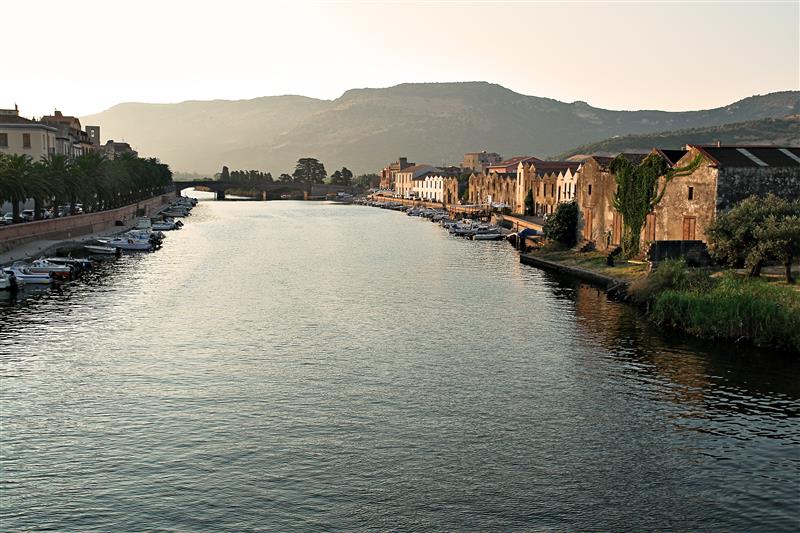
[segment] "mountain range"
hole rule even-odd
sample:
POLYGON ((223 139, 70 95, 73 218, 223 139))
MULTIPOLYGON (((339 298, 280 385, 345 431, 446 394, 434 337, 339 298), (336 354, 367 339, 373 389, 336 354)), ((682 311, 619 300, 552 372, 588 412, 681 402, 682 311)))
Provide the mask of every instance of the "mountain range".
POLYGON ((356 173, 376 171, 399 156, 436 165, 460 162, 465 152, 485 150, 499 152, 505 157, 519 155, 554 156, 578 146, 612 137, 718 126, 800 114, 800 91, 785 91, 749 97, 723 107, 708 110, 675 112, 651 110, 621 111, 595 108, 582 101, 567 103, 552 99, 520 94, 496 84, 482 82, 403 84, 387 88, 352 89, 333 101, 297 96, 274 96, 243 100, 188 101, 172 104, 122 103, 95 115, 80 117, 83 124, 100 125, 102 137, 130 142, 143 156, 156 156, 178 171, 215 173, 224 165, 235 168, 271 171, 274 175, 291 170, 299 157, 317 157, 331 170, 345 165, 356 173))
POLYGON ((777 145, 800 146, 800 115, 794 115, 784 118, 771 118, 699 128, 683 129, 658 133, 618 136, 574 148, 559 155, 556 159, 580 158, 590 154, 612 155, 621 152, 645 152, 654 147, 669 149, 679 149, 688 144, 713 144, 719 142, 725 145, 777 145))

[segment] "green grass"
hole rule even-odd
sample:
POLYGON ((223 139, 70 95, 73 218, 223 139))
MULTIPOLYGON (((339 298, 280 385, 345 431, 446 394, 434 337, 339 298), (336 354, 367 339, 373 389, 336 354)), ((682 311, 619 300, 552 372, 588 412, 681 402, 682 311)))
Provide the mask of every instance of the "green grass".
POLYGON ((545 247, 534 254, 538 257, 566 265, 573 266, 600 273, 608 276, 625 280, 633 280, 641 278, 647 275, 647 265, 630 263, 617 259, 614 267, 606 265, 606 257, 604 253, 595 251, 589 252, 574 252, 570 250, 553 247, 545 247))
POLYGON ((714 277, 707 271, 687 268, 682 262, 664 262, 652 276, 631 285, 631 295, 634 300, 647 305, 649 318, 658 324, 677 328, 699 337, 740 341, 745 340, 757 346, 777 348, 800 353, 800 293, 791 286, 766 280, 740 277, 731 272, 714 277))

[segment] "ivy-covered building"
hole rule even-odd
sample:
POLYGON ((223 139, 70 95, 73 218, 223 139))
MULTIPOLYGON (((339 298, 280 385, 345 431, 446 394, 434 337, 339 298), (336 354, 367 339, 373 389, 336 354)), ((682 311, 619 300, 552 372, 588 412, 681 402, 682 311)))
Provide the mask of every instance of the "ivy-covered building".
MULTIPOLYGON (((620 245, 622 236, 622 216, 613 207, 613 201, 617 188, 615 176, 609 167, 615 157, 603 156, 592 156, 584 161, 577 175, 577 193, 575 198, 579 212, 578 231, 578 242, 585 241, 592 242, 596 249, 603 251, 620 245)), ((639 164, 650 154, 646 153, 624 153, 620 154, 633 164, 639 164)))
MULTIPOLYGON (((699 164, 690 172, 678 174, 666 184, 663 176, 658 179, 658 191, 664 190, 664 195, 648 215, 641 231, 641 242, 643 251, 649 242, 669 240, 692 240, 707 241, 707 229, 718 213, 728 209, 750 195, 766 196, 769 192, 788 199, 800 199, 800 147, 738 146, 710 146, 690 145, 684 150, 655 149, 649 153, 621 154, 634 165, 640 165, 649 154, 663 158, 667 167, 672 169, 688 167, 699 159, 699 164)), ((578 240, 592 242, 597 249, 603 251, 621 245, 624 217, 612 206, 617 189, 617 180, 610 167, 614 157, 594 156, 584 161, 577 175, 577 200, 579 211, 578 240)))
MULTIPOLYGON (((700 157, 700 165, 690 174, 683 176, 678 175, 667 184, 663 197, 652 213, 654 233, 649 240, 697 240, 706 241, 707 229, 718 213, 729 209, 742 200, 752 195, 765 196, 770 193, 791 200, 800 199, 800 147, 744 146, 711 146, 689 145, 680 157, 674 161, 674 167, 685 167, 700 157)), ((664 184, 663 177, 658 184, 661 188, 664 184)))

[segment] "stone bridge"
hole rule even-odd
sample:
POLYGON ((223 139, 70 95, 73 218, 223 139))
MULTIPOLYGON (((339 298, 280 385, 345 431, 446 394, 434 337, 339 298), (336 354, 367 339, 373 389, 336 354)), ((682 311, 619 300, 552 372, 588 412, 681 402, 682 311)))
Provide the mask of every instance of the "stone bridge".
POLYGON ((186 188, 204 187, 215 193, 217 200, 226 200, 225 191, 231 189, 248 189, 258 191, 260 195, 260 200, 280 199, 282 195, 289 195, 293 198, 300 198, 307 199, 324 196, 330 193, 351 192, 351 187, 322 184, 312 184, 309 191, 308 184, 292 182, 253 183, 230 181, 208 180, 193 180, 189 181, 177 181, 173 182, 176 188, 177 194, 186 188))

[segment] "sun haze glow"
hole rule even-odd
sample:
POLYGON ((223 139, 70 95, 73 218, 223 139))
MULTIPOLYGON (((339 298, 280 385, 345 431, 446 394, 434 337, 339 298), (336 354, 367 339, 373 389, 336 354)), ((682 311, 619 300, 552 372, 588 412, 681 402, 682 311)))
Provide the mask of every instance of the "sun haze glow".
POLYGON ((118 11, 110 3, 91 0, 67 4, 48 0, 5 5, 3 39, 11 53, 3 57, 0 108, 19 103, 22 115, 38 116, 58 108, 69 114, 88 115, 124 101, 167 102, 202 99, 241 99, 280 94, 299 94, 332 100, 349 88, 389 86, 405 82, 487 80, 522 93, 568 101, 583 100, 602 108, 687 110, 720 106, 753 94, 800 88, 800 2, 709 3, 671 2, 660 3, 350 2, 220 2, 138 1, 118 11))

